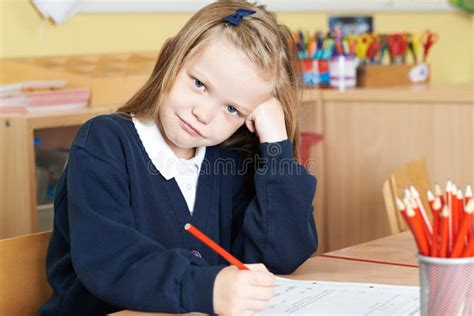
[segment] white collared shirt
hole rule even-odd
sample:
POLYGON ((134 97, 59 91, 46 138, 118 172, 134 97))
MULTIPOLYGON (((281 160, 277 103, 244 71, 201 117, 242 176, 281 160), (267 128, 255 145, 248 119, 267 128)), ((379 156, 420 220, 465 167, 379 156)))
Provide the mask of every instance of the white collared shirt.
POLYGON ((189 210, 192 216, 194 206, 197 187, 197 183, 201 166, 206 152, 206 147, 197 147, 194 157, 188 160, 177 157, 170 147, 165 141, 154 121, 141 121, 132 116, 132 120, 139 136, 146 151, 154 166, 163 176, 167 180, 174 178, 178 185, 184 197, 189 210))

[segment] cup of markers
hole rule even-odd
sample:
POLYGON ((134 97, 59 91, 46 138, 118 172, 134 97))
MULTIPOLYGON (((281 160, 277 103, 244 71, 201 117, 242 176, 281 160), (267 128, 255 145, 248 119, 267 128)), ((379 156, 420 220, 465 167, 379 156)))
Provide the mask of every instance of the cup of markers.
POLYGON ((333 57, 335 45, 335 40, 329 36, 323 36, 321 32, 317 32, 314 36, 306 36, 301 32, 299 32, 294 35, 295 42, 302 68, 304 85, 308 87, 328 87, 330 83, 330 76, 329 61, 331 57, 333 57))
POLYGON ((435 196, 431 191, 427 192, 428 203, 432 216, 431 221, 422 203, 419 194, 413 186, 405 191, 403 200, 396 198, 397 207, 408 226, 414 237, 418 248, 417 258, 419 262, 421 315, 474 315, 474 204, 471 187, 467 185, 464 197, 461 191, 452 182, 448 182, 445 194, 441 191, 440 187, 436 185, 435 196))

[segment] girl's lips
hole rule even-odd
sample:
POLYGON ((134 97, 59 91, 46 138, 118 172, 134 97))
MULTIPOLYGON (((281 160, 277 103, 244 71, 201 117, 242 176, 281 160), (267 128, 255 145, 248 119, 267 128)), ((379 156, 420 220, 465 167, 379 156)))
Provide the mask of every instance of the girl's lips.
POLYGON ((180 124, 182 127, 184 129, 190 134, 194 136, 198 136, 203 137, 203 135, 195 128, 184 120, 178 116, 179 120, 180 120, 180 124))

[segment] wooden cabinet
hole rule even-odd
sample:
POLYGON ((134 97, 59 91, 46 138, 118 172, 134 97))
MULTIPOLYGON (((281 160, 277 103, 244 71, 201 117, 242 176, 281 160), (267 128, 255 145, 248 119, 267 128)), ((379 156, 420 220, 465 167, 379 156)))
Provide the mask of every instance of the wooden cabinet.
POLYGON ((322 231, 324 241, 322 247, 329 251, 389 235, 389 228, 382 193, 382 184, 392 170, 411 160, 422 158, 427 160, 429 173, 433 183, 437 182, 443 186, 449 178, 462 186, 474 183, 474 88, 466 85, 441 87, 427 86, 351 90, 344 93, 331 90, 308 90, 305 98, 314 107, 306 107, 305 126, 323 132, 324 138, 321 149, 323 156, 319 157, 324 173, 324 178, 318 190, 323 186, 323 192, 318 192, 318 198, 324 199, 324 208, 318 222, 318 227, 325 227, 322 231))
POLYGON ((68 149, 79 126, 87 120, 97 115, 112 112, 111 108, 116 108, 133 95, 146 80, 153 67, 156 53, 136 53, 126 54, 106 54, 7 59, 0 60, 0 80, 2 84, 26 81, 49 80, 65 80, 68 87, 89 87, 91 91, 90 107, 84 110, 29 114, 0 114, 0 239, 38 231, 51 226, 52 204, 37 205, 36 182, 35 146, 33 144, 35 138, 41 139, 41 145, 36 146, 37 149, 56 148, 68 149))
POLYGON ((42 140, 41 148, 69 148, 73 138, 79 126, 93 116, 109 112, 108 108, 91 108, 86 110, 41 114, 4 114, 0 115, 0 224, 0 238, 4 238, 38 231, 38 215, 47 217, 52 205, 37 205, 35 167, 35 152, 34 139, 39 136, 42 140))

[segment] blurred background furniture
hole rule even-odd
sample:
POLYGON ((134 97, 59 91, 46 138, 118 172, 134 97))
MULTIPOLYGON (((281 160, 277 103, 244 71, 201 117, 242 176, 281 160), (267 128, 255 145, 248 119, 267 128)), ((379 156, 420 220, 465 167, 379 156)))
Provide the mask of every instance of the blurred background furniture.
POLYGON ((397 208, 395 200, 397 197, 403 200, 404 190, 413 185, 419 193, 420 197, 428 216, 431 216, 430 208, 427 199, 426 192, 429 190, 433 191, 429 178, 425 159, 418 159, 420 160, 411 161, 403 165, 398 169, 390 173, 389 178, 383 183, 383 194, 387 216, 391 234, 399 233, 408 230, 408 228, 399 211, 397 208))
MULTIPOLYGON (((474 154, 473 150, 474 122, 473 90, 470 85, 434 85, 354 89, 343 93, 326 89, 308 89, 304 91, 300 117, 300 131, 305 135, 324 135, 324 140, 308 147, 307 169, 318 177, 318 187, 314 202, 314 214, 318 229, 321 252, 330 251, 389 235, 392 231, 385 212, 379 212, 386 206, 380 190, 388 174, 408 161, 425 157, 428 172, 433 180, 444 184, 449 177, 462 186, 474 182, 474 154)), ((37 114, 0 114, 0 210, 0 238, 32 233, 45 228, 39 221, 52 225, 52 205, 37 205, 35 165, 37 148, 69 148, 76 131, 83 122, 94 116, 110 112, 127 100, 145 81, 153 66, 153 53, 123 54, 84 55, 0 60, 5 71, 0 75, 0 83, 29 80, 64 79, 73 87, 89 86, 92 93, 91 105, 87 110, 37 114), (41 145, 32 145, 35 138, 43 140, 41 145)))
POLYGON ((51 235, 50 231, 0 240, 0 315, 20 315, 29 316, 37 315, 38 309, 47 299, 53 293, 47 282, 46 277, 45 268, 47 247, 51 235))

